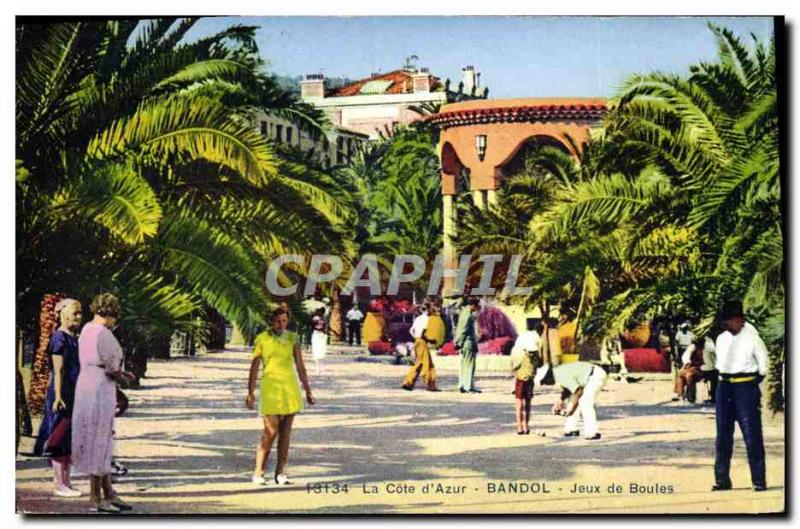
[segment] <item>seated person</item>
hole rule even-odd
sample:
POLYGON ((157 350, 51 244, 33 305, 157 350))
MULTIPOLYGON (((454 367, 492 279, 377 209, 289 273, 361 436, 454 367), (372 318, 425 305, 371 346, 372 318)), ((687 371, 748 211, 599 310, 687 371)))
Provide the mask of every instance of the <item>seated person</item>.
POLYGON ((706 378, 712 381, 712 385, 716 386, 715 374, 713 362, 707 366, 706 360, 712 360, 704 351, 708 347, 706 338, 695 339, 687 348, 681 358, 682 366, 676 378, 674 392, 684 400, 691 402, 695 402, 696 398, 696 386, 697 382, 706 378))
POLYGON ((600 354, 600 362, 609 373, 614 373, 613 378, 622 382, 627 383, 629 373, 626 366, 620 337, 613 338, 611 337, 606 337, 602 340, 600 354))
POLYGON ((710 337, 706 336, 703 351, 703 364, 701 368, 702 379, 709 381, 709 398, 704 402, 714 404, 715 402, 716 391, 719 381, 719 372, 717 371, 715 366, 716 362, 715 347, 714 342, 710 337))

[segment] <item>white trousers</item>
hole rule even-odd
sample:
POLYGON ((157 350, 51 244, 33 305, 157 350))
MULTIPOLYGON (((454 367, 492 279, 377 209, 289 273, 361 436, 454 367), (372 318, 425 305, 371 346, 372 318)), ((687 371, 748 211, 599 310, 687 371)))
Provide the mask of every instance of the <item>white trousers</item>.
POLYGON ((599 432, 595 408, 595 402, 600 391, 606 382, 607 374, 601 367, 594 367, 593 371, 588 381, 578 402, 578 408, 572 415, 567 417, 564 427, 565 434, 567 432, 578 431, 579 420, 583 418, 583 433, 584 437, 591 437, 599 432))

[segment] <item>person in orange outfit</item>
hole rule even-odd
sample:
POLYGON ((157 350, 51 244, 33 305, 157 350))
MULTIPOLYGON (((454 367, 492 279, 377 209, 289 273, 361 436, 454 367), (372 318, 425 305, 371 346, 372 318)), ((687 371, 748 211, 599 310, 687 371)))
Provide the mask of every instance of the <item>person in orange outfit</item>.
POLYGON ((412 391, 417 379, 421 373, 429 391, 439 391, 436 385, 436 374, 429 345, 437 343, 437 338, 426 333, 432 318, 439 318, 438 309, 435 304, 428 300, 423 304, 421 314, 414 320, 410 332, 414 340, 415 362, 408 372, 401 388, 408 391, 412 391))

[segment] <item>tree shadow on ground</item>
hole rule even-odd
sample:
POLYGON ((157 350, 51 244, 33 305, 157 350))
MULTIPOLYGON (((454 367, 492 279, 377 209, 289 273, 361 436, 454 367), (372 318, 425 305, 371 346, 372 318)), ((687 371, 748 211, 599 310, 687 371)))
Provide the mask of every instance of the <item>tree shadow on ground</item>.
MULTIPOLYGON (((676 457, 685 469, 706 469, 711 480, 713 473, 709 458, 713 458, 714 425, 699 433, 682 427, 687 419, 713 418, 713 412, 703 408, 626 403, 604 405, 602 393, 598 405, 599 421, 607 426, 600 441, 560 437, 563 419, 549 413, 556 391, 547 391, 533 398, 531 429, 546 429, 548 437, 514 435, 513 397, 509 394, 506 402, 494 402, 455 393, 404 392, 398 388, 398 370, 375 373, 370 378, 324 377, 315 381, 315 388, 327 396, 296 419, 288 470, 296 469, 296 484, 286 489, 268 488, 263 492, 304 490, 307 483, 378 483, 388 481, 458 480, 470 476, 486 481, 570 481, 579 467, 589 465, 605 470, 642 465, 670 470, 676 457), (623 430, 617 422, 649 415, 656 419, 649 427, 623 430), (676 433, 689 435, 677 441, 668 438, 676 433)), ((120 421, 118 443, 134 442, 150 448, 153 452, 124 458, 132 473, 118 481, 132 501, 140 502, 148 512, 184 512, 184 501, 191 500, 192 512, 206 512, 228 506, 226 499, 245 498, 261 493, 249 483, 254 447, 261 433, 261 419, 241 405, 247 368, 244 361, 233 378, 213 381, 188 376, 180 387, 201 397, 214 388, 216 397, 204 400, 165 396, 161 384, 149 385, 132 396, 131 411, 120 421), (163 427, 141 434, 125 435, 125 420, 162 422, 185 421, 190 431, 171 431, 163 427), (202 455, 158 456, 159 448, 171 451, 182 448, 202 450, 202 455), (253 427, 231 429, 229 420, 251 419, 253 427)), ((398 504, 372 503, 298 509, 305 514, 398 512, 398 504)), ((42 459, 18 461, 17 470, 32 470, 48 464, 42 459)), ((783 443, 767 441, 767 457, 783 457, 783 443)), ((223 358, 204 357, 196 369, 217 369, 223 358)), ((505 382, 493 380, 491 398, 504 394, 505 382)), ((442 502, 407 502, 402 508, 429 508, 442 502)), ((742 444, 737 435, 735 458, 744 457, 742 444)), ((273 471, 275 451, 270 456, 267 475, 273 471)), ((18 478, 18 483, 29 483, 41 478, 18 478)), ((235 512, 249 512, 246 507, 234 506, 235 512)), ((443 381, 454 381, 456 377, 446 376, 443 381)))

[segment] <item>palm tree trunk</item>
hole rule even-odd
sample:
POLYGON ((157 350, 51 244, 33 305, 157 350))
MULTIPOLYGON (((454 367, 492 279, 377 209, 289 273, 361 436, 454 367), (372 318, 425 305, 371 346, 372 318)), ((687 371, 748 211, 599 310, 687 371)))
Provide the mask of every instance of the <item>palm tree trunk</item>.
POLYGON ((580 326, 580 320, 582 311, 584 306, 587 286, 587 280, 585 276, 584 278, 581 295, 576 315, 575 322, 575 330, 573 334, 573 353, 577 348, 577 342, 580 326))
POLYGON ((769 354, 767 375, 765 380, 767 389, 766 396, 766 407, 774 413, 773 414, 784 411, 785 407, 784 382, 784 362, 785 352, 784 347, 769 349, 769 354))
POLYGON ((60 300, 61 296, 57 294, 46 294, 41 305, 38 342, 33 359, 28 401, 30 413, 37 416, 43 412, 46 392, 50 374, 48 354, 49 340, 56 327, 55 305, 60 300))
POLYGON ((15 438, 16 444, 15 453, 18 448, 20 437, 24 435, 28 436, 32 435, 32 423, 25 394, 24 382, 20 368, 21 364, 24 345, 24 337, 22 331, 18 331, 18 336, 16 352, 15 367, 16 400, 15 429, 15 438))
POLYGON ((331 293, 332 305, 330 319, 329 323, 330 339, 331 342, 338 341, 338 342, 342 341, 342 334, 343 326, 341 301, 338 287, 334 285, 331 289, 331 293))
POLYGON ((548 319, 549 315, 549 308, 546 300, 542 300, 540 304, 540 309, 543 327, 543 345, 541 353, 542 353, 542 358, 544 363, 552 364, 552 360, 550 356, 549 335, 548 331, 549 331, 548 319))

